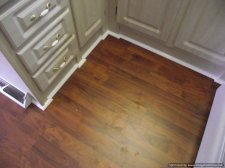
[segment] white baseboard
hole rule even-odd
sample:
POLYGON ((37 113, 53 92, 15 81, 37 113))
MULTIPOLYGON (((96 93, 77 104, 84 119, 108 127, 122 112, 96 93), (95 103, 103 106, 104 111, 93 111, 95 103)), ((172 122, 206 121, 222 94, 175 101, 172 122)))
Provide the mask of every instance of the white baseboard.
POLYGON ((220 84, 221 84, 225 83, 225 81, 218 79, 218 77, 208 72, 203 70, 196 66, 194 66, 191 64, 177 58, 160 50, 157 49, 143 43, 133 39, 129 37, 122 34, 117 34, 113 32, 109 31, 107 31, 107 36, 110 35, 118 39, 122 39, 127 41, 140 47, 157 54, 158 55, 168 59, 179 64, 188 68, 212 79, 216 82, 220 84))
POLYGON ((225 81, 219 78, 214 79, 215 82, 222 85, 223 84, 225 84, 225 81))
POLYGON ((86 61, 86 58, 84 58, 79 62, 78 67, 81 68, 86 61))
POLYGON ((97 39, 89 48, 84 54, 83 53, 82 59, 86 59, 89 55, 99 43, 103 40, 108 36, 107 32, 105 33, 99 37, 97 39))
POLYGON ((53 99, 48 99, 43 106, 41 104, 35 100, 32 101, 33 104, 37 106, 37 107, 43 111, 47 109, 48 106, 52 103, 53 99))
POLYGON ((105 35, 106 37, 110 35, 118 39, 122 38, 121 37, 121 34, 118 34, 113 32, 109 30, 108 29, 105 33, 105 35))
POLYGON ((108 29, 102 36, 102 40, 105 40, 109 34, 108 31, 109 33, 108 29))

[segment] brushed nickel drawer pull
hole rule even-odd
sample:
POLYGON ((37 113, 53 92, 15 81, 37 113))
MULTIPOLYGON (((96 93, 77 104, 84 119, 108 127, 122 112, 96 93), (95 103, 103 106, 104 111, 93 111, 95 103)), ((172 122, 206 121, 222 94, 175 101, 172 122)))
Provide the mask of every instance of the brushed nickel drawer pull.
POLYGON ((59 42, 61 35, 60 34, 56 34, 55 39, 50 45, 48 45, 44 46, 44 50, 50 49, 51 48, 57 45, 59 42))
POLYGON ((31 15, 30 20, 31 21, 33 21, 41 17, 43 17, 48 14, 49 10, 51 6, 51 4, 49 1, 46 5, 46 9, 41 12, 39 16, 33 15, 35 14, 31 15))
POLYGON ((57 67, 53 68, 54 71, 57 71, 63 68, 63 66, 64 68, 68 60, 71 56, 68 57, 68 58, 65 56, 62 63, 57 67))

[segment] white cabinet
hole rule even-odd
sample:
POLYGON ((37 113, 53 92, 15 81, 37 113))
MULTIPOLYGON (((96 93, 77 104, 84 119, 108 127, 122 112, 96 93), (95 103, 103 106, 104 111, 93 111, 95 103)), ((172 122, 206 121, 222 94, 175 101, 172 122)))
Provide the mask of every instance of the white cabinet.
POLYGON ((225 61, 225 0, 191 0, 190 4, 184 19, 181 25, 181 27, 176 40, 175 44, 177 47, 194 54, 202 57, 210 61, 217 62, 225 61))
POLYGON ((71 2, 75 20, 76 27, 78 32, 78 36, 79 42, 81 47, 83 47, 90 38, 93 37, 94 34, 102 28, 104 21, 104 20, 105 0, 72 0, 71 2))
POLYGON ((180 0, 119 0, 118 3, 118 16, 117 18, 119 23, 128 27, 132 29, 136 30, 145 34, 163 41, 166 41, 172 28, 176 15, 179 9, 180 5, 182 1, 180 0))

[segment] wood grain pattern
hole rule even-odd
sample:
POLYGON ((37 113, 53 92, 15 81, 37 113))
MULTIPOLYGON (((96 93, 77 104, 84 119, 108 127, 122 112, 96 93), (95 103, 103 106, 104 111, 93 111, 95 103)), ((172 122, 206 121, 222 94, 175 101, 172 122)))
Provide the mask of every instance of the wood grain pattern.
POLYGON ((217 85, 210 79, 161 57, 122 40, 109 37, 99 44, 90 55, 86 64, 72 76, 55 97, 54 101, 46 111, 42 112, 32 105, 26 111, 1 95, 0 96, 0 168, 28 168, 32 167, 59 168, 151 168, 163 168, 172 162, 194 162, 201 140, 217 85))

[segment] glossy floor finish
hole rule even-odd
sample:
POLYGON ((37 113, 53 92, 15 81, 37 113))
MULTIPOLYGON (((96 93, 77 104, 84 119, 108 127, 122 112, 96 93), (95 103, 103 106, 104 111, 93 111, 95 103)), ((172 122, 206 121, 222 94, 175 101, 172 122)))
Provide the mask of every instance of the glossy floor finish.
POLYGON ((54 101, 46 111, 42 112, 37 108, 32 106, 25 110, 13 103, 2 95, 0 95, 0 168, 7 168, 159 168, 165 168, 169 163, 194 162, 207 120, 215 92, 216 86, 212 80, 177 64, 122 40, 109 37, 100 43, 90 55, 83 67, 72 76, 55 97, 54 101))

